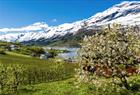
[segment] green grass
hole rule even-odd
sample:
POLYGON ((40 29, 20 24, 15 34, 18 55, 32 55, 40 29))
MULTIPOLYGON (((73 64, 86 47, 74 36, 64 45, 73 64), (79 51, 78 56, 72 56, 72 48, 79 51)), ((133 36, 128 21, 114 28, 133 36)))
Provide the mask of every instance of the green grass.
POLYGON ((8 54, 4 55, 0 55, 0 62, 6 64, 22 64, 29 65, 27 64, 32 65, 49 65, 54 63, 55 65, 57 60, 53 59, 55 60, 49 59, 51 60, 42 60, 38 58, 27 56, 29 55, 25 55, 12 52, 5 52, 8 54))
POLYGON ((34 71, 35 71, 39 73, 39 72, 43 72, 47 74, 47 78, 50 82, 51 81, 57 80, 70 78, 74 76, 75 70, 74 70, 77 66, 77 64, 70 64, 66 63, 63 61, 56 61, 60 59, 56 59, 42 60, 37 58, 29 57, 25 57, 24 55, 13 53, 9 53, 5 55, 0 55, 0 63, 9 65, 10 64, 21 64, 26 67, 29 69, 27 70, 34 71))
MULTIPOLYGON (((13 53, 10 52, 5 55, 0 55, 0 63, 1 63, 8 66, 8 65, 12 65, 13 67, 19 64, 23 65, 23 68, 27 68, 25 74, 24 72, 25 76, 23 76, 25 80, 24 83, 24 85, 28 85, 28 84, 32 85, 38 84, 39 86, 39 83, 43 83, 44 84, 40 84, 40 88, 41 86, 41 85, 52 82, 57 81, 61 81, 66 79, 73 78, 75 73, 75 69, 77 66, 77 64, 70 64, 66 63, 63 61, 56 61, 60 59, 56 59, 42 60, 37 58, 29 57, 24 56, 24 55, 13 53), (31 84, 29 82, 30 79, 31 83, 31 84), (42 76, 43 73, 43 78, 42 76), (33 78, 30 78, 31 77, 33 78)), ((23 87, 22 83, 19 87, 19 89, 22 85, 23 87)), ((7 92, 10 94, 13 92, 7 92)), ((26 95, 26 94, 28 95, 28 93, 24 94, 26 95)), ((29 95, 33 95, 31 94, 29 93, 29 95)), ((62 84, 61 86, 63 86, 62 84)), ((39 93, 41 93, 40 91, 39 93)))
MULTIPOLYGON (((22 64, 25 66, 29 67, 31 71, 37 70, 38 71, 42 70, 49 73, 48 74, 46 77, 49 80, 45 82, 44 81, 40 82, 37 82, 30 85, 27 84, 19 86, 18 89, 18 94, 16 95, 140 95, 140 75, 132 77, 129 78, 129 81, 132 87, 132 90, 127 90, 122 88, 118 86, 115 86, 109 83, 111 79, 109 79, 103 78, 99 79, 100 83, 100 85, 97 85, 86 83, 77 84, 76 80, 74 79, 75 71, 74 69, 78 66, 75 64, 69 64, 65 63, 62 61, 56 61, 60 59, 58 59, 42 60, 37 58, 29 57, 19 54, 9 52, 5 55, 0 55, 0 63, 7 64, 22 64), (105 84, 106 82, 107 84, 107 85, 105 84), (63 67, 58 67, 61 66, 63 67)), ((10 95, 15 95, 13 94, 7 94, 10 95)))
POLYGON ((24 57, 30 57, 32 56, 26 55, 25 55, 18 53, 6 51, 6 54, 15 56, 24 57))
POLYGON ((73 78, 61 81, 52 82, 48 83, 44 83, 33 85, 29 85, 21 87, 19 91, 18 95, 140 95, 140 87, 139 89, 140 85, 140 76, 137 76, 130 78, 130 82, 134 81, 133 82, 133 83, 135 82, 136 83, 132 85, 135 85, 133 90, 127 90, 122 88, 118 86, 115 86, 109 83, 110 79, 101 79, 100 84, 101 84, 100 86, 98 85, 95 86, 94 84, 85 83, 77 84, 75 79, 73 78), (139 90, 136 90, 136 86, 137 84, 137 87, 139 90), (107 84, 107 85, 105 84, 106 82, 107 84))
POLYGON ((7 64, 22 64, 26 66, 34 66, 32 67, 36 66, 34 67, 38 66, 38 68, 46 68, 51 69, 49 68, 54 67, 60 64, 62 64, 66 69, 71 70, 68 72, 73 72, 75 67, 77 67, 77 64, 72 64, 66 63, 62 60, 56 58, 56 59, 43 60, 38 58, 30 57, 29 57, 25 55, 14 53, 9 52, 8 54, 4 55, 0 55, 0 63, 7 64))
POLYGON ((79 86, 78 87, 75 83, 74 85, 74 79, 69 79, 67 80, 54 82, 48 83, 44 83, 30 86, 28 85, 29 86, 24 86, 24 87, 20 89, 19 95, 90 95, 91 93, 91 92, 88 85, 87 84, 83 84, 79 86))
POLYGON ((22 64, 27 64, 25 65, 30 64, 40 64, 45 63, 48 61, 38 59, 36 58, 31 58, 33 57, 27 58, 27 56, 25 55, 14 53, 8 52, 8 54, 6 55, 0 55, 0 62, 6 64, 17 64, 15 63, 22 64), (25 56, 26 56, 26 57, 25 58, 25 56))

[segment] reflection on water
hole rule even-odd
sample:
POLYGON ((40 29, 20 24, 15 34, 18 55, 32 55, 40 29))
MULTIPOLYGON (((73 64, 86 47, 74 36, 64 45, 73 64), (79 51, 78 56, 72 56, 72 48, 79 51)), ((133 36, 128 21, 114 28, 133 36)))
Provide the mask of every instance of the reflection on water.
POLYGON ((45 47, 43 48, 47 50, 48 49, 53 49, 66 50, 71 51, 69 52, 63 53, 59 53, 57 57, 65 59, 69 59, 69 58, 71 59, 75 59, 77 56, 77 52, 79 48, 75 48, 61 47, 45 47))
POLYGON ((71 52, 65 53, 61 53, 57 56, 65 59, 70 59, 68 58, 74 59, 78 56, 77 55, 78 48, 68 48, 67 50, 71 52))

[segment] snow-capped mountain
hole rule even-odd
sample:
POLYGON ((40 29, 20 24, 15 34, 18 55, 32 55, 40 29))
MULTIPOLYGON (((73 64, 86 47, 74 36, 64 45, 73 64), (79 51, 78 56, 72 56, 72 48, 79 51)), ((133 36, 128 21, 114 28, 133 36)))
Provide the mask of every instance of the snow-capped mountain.
POLYGON ((47 39, 45 40, 59 38, 59 37, 63 37, 68 34, 70 34, 75 35, 79 29, 82 29, 85 25, 87 29, 88 28, 95 28, 95 27, 109 24, 114 23, 119 23, 125 25, 140 25, 140 1, 134 1, 128 2, 130 1, 126 1, 119 4, 115 5, 112 7, 108 9, 103 12, 98 13, 91 17, 90 18, 79 21, 78 21, 71 23, 67 23, 57 26, 48 26, 46 23, 42 22, 35 23, 31 25, 25 27, 17 28, 6 28, 0 29, 0 40, 5 41, 15 41, 24 42, 33 41, 37 41, 41 39, 47 39))
POLYGON ((133 1, 131 2, 125 1, 120 4, 115 5, 112 7, 103 12, 98 13, 87 20, 88 23, 92 25, 94 24, 97 25, 102 25, 112 23, 120 23, 124 25, 128 25, 126 24, 131 25, 140 24, 140 1, 133 1))

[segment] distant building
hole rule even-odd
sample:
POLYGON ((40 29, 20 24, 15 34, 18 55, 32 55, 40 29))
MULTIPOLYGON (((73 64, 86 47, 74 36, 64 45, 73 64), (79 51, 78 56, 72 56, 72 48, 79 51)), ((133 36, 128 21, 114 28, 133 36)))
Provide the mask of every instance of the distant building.
POLYGON ((40 56, 40 60, 41 59, 47 60, 50 56, 50 54, 46 52, 45 54, 41 54, 40 56))

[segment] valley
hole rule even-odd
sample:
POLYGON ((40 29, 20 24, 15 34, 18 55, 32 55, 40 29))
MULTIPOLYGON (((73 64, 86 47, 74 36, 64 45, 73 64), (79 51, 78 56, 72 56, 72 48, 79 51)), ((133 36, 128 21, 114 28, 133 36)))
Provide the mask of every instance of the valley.
MULTIPOLYGON (((17 72, 19 72, 18 70, 22 70, 20 72, 18 75, 21 79, 20 78, 21 81, 19 85, 17 85, 18 89, 15 93, 15 91, 14 89, 9 87, 9 86, 4 87, 4 90, 0 90, 3 92, 0 92, 1 93, 5 93, 5 95, 51 95, 92 95, 93 93, 97 93, 97 95, 100 93, 102 94, 104 92, 102 92, 105 86, 101 87, 99 85, 100 91, 98 91, 94 84, 86 83, 82 83, 82 84, 78 82, 75 76, 76 70, 74 70, 80 66, 76 63, 70 63, 63 60, 67 58, 65 58, 65 53, 61 55, 60 53, 60 55, 64 57, 64 59, 63 58, 61 59, 57 57, 43 60, 38 57, 34 57, 27 55, 17 53, 19 52, 14 53, 16 52, 7 51, 6 54, 0 54, 0 72, 3 76, 3 74, 1 71, 2 68, 8 67, 17 69, 16 73, 17 72), (22 75, 23 73, 24 75, 24 76, 22 75)), ((111 84, 110 83, 111 79, 110 78, 108 79, 102 78, 101 77, 100 82, 103 86, 105 82, 108 83, 107 88, 109 88, 108 92, 107 90, 106 92, 108 95, 108 93, 112 94, 109 90, 113 91, 114 91, 115 95, 119 95, 119 93, 127 93, 119 88, 120 89, 119 91, 121 92, 116 92, 116 90, 118 87, 114 87, 112 90, 112 86, 110 87, 111 84)), ((129 80, 130 83, 134 83, 132 82, 135 81, 135 84, 133 85, 137 85, 139 88, 138 82, 139 84, 140 80, 139 76, 135 75, 136 76, 132 76, 129 80)), ((43 47, 48 50, 49 49, 66 50, 66 49, 70 51, 70 50, 76 52, 77 48, 71 48, 69 49, 65 47, 61 48, 55 47, 43 47)), ((136 94, 128 90, 127 91, 128 94, 139 95, 137 91, 136 94)), ((14 78, 16 76, 10 76, 14 78)), ((14 79, 15 81, 17 80, 15 79, 14 79)), ((2 80, 0 80, 0 81, 4 81, 2 80)), ((4 95, 2 94, 0 94, 0 95, 4 95)), ((71 57, 71 52, 70 55, 71 57)))
POLYGON ((81 42, 84 37, 84 35, 91 35, 95 34, 95 32, 100 30, 103 27, 108 25, 109 24, 117 23, 125 26, 126 25, 133 26, 138 25, 139 27, 140 21, 140 11, 139 1, 128 2, 126 1, 123 2, 119 4, 116 4, 102 12, 97 13, 94 15, 86 19, 81 20, 70 23, 66 23, 56 26, 50 26, 45 22, 37 22, 33 24, 30 25, 17 28, 2 28, 1 27, 0 32, 4 33, 0 36, 0 40, 4 41, 13 42, 20 42, 28 44, 46 45, 57 46, 55 45, 61 46, 65 45, 75 46, 79 46, 78 44, 81 42), (5 33, 8 32, 10 33, 5 33))
MULTIPOLYGON (((21 27, 9 28, 5 28, 0 26, 0 95, 140 95, 140 1, 123 1, 122 3, 116 4, 109 8, 104 11, 98 12, 94 15, 88 18, 72 22, 57 25, 58 23, 57 19, 50 20, 46 19, 41 22, 36 22, 32 24, 27 25, 27 24, 21 27), (48 25, 51 23, 57 23, 56 25, 48 25)), ((22 3, 31 4, 38 4, 35 6, 30 5, 30 8, 34 7, 31 13, 27 11, 27 15, 31 14, 40 3, 36 2, 43 2, 43 6, 48 4, 44 2, 53 3, 54 2, 49 1, 35 0, 26 0, 22 3)), ((39 11, 41 11, 40 15, 42 19, 42 14, 46 12, 45 7, 38 7, 39 11)), ((81 5, 79 11, 80 13, 82 4, 77 3, 79 1, 76 1, 76 7, 77 6, 81 5)), ((51 14, 58 16, 57 12, 53 13, 51 9, 51 14)), ((21 0, 15 3, 20 5, 21 0)), ((53 9, 51 4, 47 7, 53 9)), ((64 0, 62 0, 58 5, 62 3, 63 5, 64 0)), ((32 15, 32 17, 39 17, 36 15, 32 15)), ((76 12, 72 10, 71 14, 76 12)), ((70 1, 71 3, 75 2, 75 1, 70 1)), ((19 24, 23 22, 18 21, 19 24)), ((27 20, 33 20, 32 18, 27 20)), ((15 4, 13 3, 7 3, 10 4, 15 4)), ((38 12, 37 10, 34 12, 38 12)), ((70 17, 69 15, 67 19, 70 17)))

